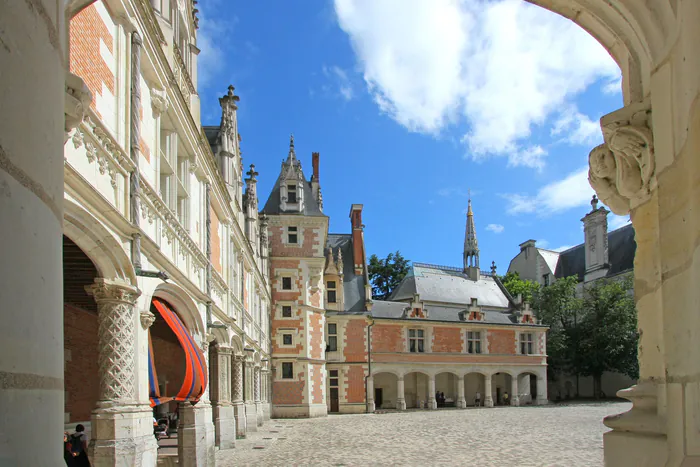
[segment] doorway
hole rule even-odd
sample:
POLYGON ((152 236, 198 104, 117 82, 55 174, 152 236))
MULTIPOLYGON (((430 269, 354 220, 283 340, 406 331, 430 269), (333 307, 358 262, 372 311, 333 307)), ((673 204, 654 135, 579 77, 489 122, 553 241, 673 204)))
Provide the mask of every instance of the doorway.
POLYGON ((339 411, 339 392, 337 387, 334 387, 330 388, 330 412, 333 413, 338 413, 339 411))
POLYGON ((374 399, 376 408, 381 408, 383 401, 383 389, 381 388, 375 388, 375 395, 374 399))

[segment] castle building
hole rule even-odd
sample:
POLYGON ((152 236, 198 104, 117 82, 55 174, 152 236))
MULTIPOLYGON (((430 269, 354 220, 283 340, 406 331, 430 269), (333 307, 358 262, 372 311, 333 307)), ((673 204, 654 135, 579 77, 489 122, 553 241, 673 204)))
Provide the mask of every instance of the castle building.
MULTIPOLYGON (((598 198, 594 195, 591 204, 591 210, 581 220, 583 224, 584 242, 560 252, 538 248, 535 240, 528 240, 519 245, 521 250, 510 262, 508 272, 517 272, 522 279, 533 281, 546 288, 557 279, 574 276, 578 279, 577 292, 582 293, 585 286, 589 286, 601 280, 615 280, 631 276, 634 272, 634 262, 636 247, 634 227, 630 224, 609 232, 607 218, 609 211, 603 206, 598 207, 598 198)), ((556 383, 550 385, 549 398, 553 400, 577 396, 594 397, 593 381, 592 377, 580 377, 577 390, 574 375, 555 375, 556 383)), ((633 385, 637 382, 620 373, 605 372, 601 379, 601 389, 605 395, 612 397, 620 390, 633 385)))

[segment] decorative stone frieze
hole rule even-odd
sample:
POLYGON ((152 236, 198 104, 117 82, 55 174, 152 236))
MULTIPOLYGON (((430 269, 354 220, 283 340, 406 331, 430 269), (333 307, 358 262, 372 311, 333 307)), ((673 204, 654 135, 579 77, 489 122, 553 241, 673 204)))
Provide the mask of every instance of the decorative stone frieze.
POLYGON ((601 122, 605 143, 593 149, 589 156, 589 181, 599 197, 615 214, 624 215, 634 208, 646 202, 656 186, 653 137, 650 127, 651 109, 649 103, 646 101, 625 107, 602 118, 601 122))
POLYGON ((95 284, 87 288, 88 292, 92 294, 97 304, 98 310, 98 361, 100 380, 99 407, 106 407, 131 404, 135 402, 135 331, 134 304, 141 292, 135 287, 124 284, 113 283, 105 279, 95 279, 95 284))

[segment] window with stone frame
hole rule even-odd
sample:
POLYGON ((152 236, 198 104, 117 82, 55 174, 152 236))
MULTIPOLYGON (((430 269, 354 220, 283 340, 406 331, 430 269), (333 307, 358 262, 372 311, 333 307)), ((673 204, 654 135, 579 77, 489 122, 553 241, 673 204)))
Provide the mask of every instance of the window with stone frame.
POLYGON ((290 277, 283 277, 282 280, 282 290, 292 290, 292 278, 290 277))
POLYGON ((297 186, 294 184, 291 184, 287 185, 287 203, 293 204, 298 202, 297 193, 297 186))
POLYGON ((292 307, 289 305, 283 305, 282 308, 282 317, 285 318, 291 318, 292 316, 292 307))
POLYGON ((328 323, 327 328, 327 336, 328 340, 327 351, 337 351, 337 323, 328 323))
POLYGON ((297 227, 295 226, 289 226, 288 229, 288 243, 291 244, 297 244, 298 242, 298 234, 297 227))
POLYGON ((329 387, 338 387, 339 385, 339 374, 338 370, 330 370, 329 373, 330 378, 329 383, 329 387))
POLYGON ((294 345, 293 344, 293 338, 292 334, 283 334, 283 345, 288 346, 294 345))
POLYGON ((337 298, 336 281, 327 281, 327 302, 330 303, 335 303, 337 302, 337 298))
POLYGON ((481 354, 481 331, 467 331, 467 353, 472 354, 481 354))
POLYGON ((550 274, 544 274, 543 277, 543 284, 545 287, 550 285, 550 274))
POLYGON ((425 352, 424 341, 424 329, 408 329, 409 345, 409 352, 416 353, 421 353, 425 352))
POLYGON ((283 362, 282 365, 282 379, 292 379, 294 378, 293 371, 293 363, 291 362, 283 362))
POLYGON ((520 333, 520 353, 524 355, 529 355, 534 354, 534 338, 533 333, 520 333))

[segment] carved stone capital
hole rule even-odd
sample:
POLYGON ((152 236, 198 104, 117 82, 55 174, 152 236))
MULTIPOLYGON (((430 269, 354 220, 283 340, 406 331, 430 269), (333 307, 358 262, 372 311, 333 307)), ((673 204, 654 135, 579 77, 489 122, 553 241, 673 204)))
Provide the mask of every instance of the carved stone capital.
POLYGON ((81 78, 67 71, 65 78, 65 98, 64 102, 65 124, 64 143, 68 140, 70 132, 82 122, 85 115, 86 110, 89 106, 92 100, 92 95, 85 83, 81 78))
POLYGON ((648 201, 652 192, 656 187, 653 135, 650 126, 651 109, 648 102, 642 102, 625 107, 602 118, 601 122, 605 143, 593 149, 589 156, 589 181, 599 197, 615 214, 622 215, 628 214, 630 210, 648 201))
POLYGON ((144 330, 146 330, 152 326, 156 319, 156 316, 151 312, 147 310, 148 311, 142 311, 140 314, 140 319, 141 325, 144 330))
POLYGON ((154 117, 157 118, 164 112, 168 109, 169 105, 169 101, 167 100, 167 96, 165 91, 154 87, 151 91, 151 104, 154 117))
POLYGON ((93 285, 85 287, 88 293, 93 296, 98 305, 102 302, 121 302, 133 306, 141 293, 136 287, 127 284, 114 282, 101 278, 96 278, 93 285))

